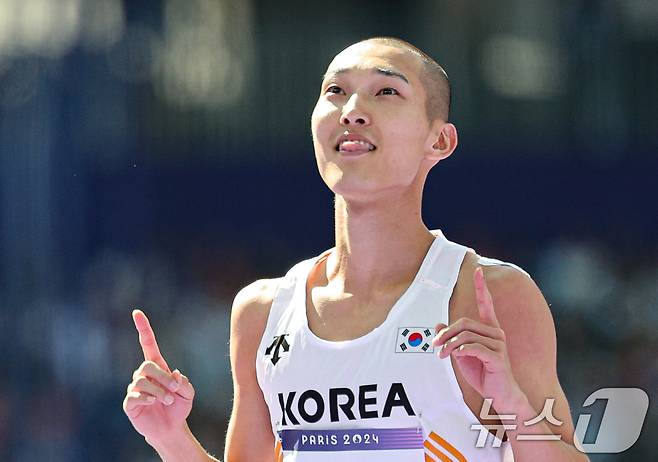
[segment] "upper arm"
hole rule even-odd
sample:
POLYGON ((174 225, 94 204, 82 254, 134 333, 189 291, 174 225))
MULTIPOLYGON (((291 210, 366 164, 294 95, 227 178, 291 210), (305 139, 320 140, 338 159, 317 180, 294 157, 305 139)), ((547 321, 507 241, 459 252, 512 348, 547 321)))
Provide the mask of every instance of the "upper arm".
POLYGON ((554 425, 544 420, 553 433, 562 435, 562 441, 573 443, 574 428, 568 402, 560 384, 557 374, 557 346, 555 326, 549 307, 538 287, 531 278, 516 268, 497 266, 484 269, 498 319, 506 337, 507 349, 514 377, 538 415, 543 409, 548 398, 554 399, 552 414, 562 425, 554 425))
POLYGON ((253 461, 274 461, 274 439, 271 428, 269 411, 256 377, 256 355, 267 321, 276 286, 276 280, 259 280, 242 289, 236 296, 233 304, 231 316, 230 353, 234 392, 234 401, 226 439, 225 462, 253 461))

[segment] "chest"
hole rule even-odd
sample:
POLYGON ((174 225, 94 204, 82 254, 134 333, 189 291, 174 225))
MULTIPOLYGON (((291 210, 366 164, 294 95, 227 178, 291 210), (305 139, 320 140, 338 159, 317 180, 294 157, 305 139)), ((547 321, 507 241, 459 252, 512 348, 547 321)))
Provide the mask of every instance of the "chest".
POLYGON ((316 336, 329 341, 342 341, 355 339, 363 336, 372 331, 383 323, 392 309, 405 291, 406 286, 400 286, 384 293, 379 294, 366 300, 360 300, 353 296, 342 294, 336 294, 322 287, 306 287, 306 316, 309 327, 316 336))
MULTIPOLYGON (((366 335, 382 325, 397 302, 405 292, 404 286, 366 302, 361 302, 349 297, 341 297, 318 288, 306 287, 305 307, 309 329, 319 338, 330 341, 341 341, 357 339, 366 335)), ((449 321, 453 322, 462 317, 478 318, 477 306, 467 280, 458 280, 448 304, 449 321)), ((464 403, 475 416, 479 416, 484 399, 467 381, 461 373, 455 360, 450 358, 455 377, 463 396, 464 403)), ((435 324, 441 321, 439 317, 441 310, 437 299, 436 318, 431 320, 431 324, 435 324)), ((483 423, 501 423, 496 420, 479 420, 483 423)))

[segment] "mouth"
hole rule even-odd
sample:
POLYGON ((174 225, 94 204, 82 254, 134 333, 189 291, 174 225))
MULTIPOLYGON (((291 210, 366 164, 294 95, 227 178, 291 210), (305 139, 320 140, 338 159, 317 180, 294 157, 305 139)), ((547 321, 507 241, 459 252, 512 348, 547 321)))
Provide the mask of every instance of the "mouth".
POLYGON ((376 150, 376 146, 366 138, 362 136, 353 134, 345 134, 339 138, 338 142, 335 146, 336 151, 345 155, 355 155, 370 152, 376 150))

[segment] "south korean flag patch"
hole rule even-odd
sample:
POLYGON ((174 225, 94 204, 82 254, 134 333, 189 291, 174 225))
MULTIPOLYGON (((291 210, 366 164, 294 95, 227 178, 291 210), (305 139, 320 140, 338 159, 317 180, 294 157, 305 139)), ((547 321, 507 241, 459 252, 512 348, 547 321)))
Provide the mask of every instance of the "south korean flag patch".
POLYGON ((433 328, 425 327, 400 327, 398 330, 396 342, 396 353, 434 353, 434 348, 431 343, 433 336, 433 328))

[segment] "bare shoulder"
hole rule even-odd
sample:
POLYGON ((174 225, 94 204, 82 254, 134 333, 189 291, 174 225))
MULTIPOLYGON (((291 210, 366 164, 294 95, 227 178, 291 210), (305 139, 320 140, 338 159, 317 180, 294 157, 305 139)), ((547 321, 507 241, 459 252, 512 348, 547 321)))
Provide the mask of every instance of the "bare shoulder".
POLYGON ((236 295, 232 306, 231 317, 231 336, 260 338, 264 330, 280 279, 280 277, 275 279, 262 279, 255 281, 241 289, 236 295))
POLYGON ((546 359, 554 358, 556 340, 554 322, 548 305, 538 286, 526 272, 516 266, 485 257, 469 251, 464 258, 453 296, 451 307, 451 319, 455 320, 462 316, 479 320, 473 278, 473 273, 477 267, 482 266, 487 286, 492 296, 497 318, 506 335, 511 362, 520 362, 533 358, 542 357, 546 359))
MULTIPOLYGON (((518 308, 527 304, 533 305, 537 304, 542 305, 546 303, 540 290, 528 273, 516 265, 476 254, 475 252, 469 251, 464 258, 455 290, 468 293, 474 295, 473 273, 477 267, 482 267, 488 288, 494 298, 501 302, 509 309, 513 307, 518 308)), ((502 314, 497 309, 495 314, 502 314)))
POLYGON ((514 337, 522 337, 525 342, 534 337, 540 341, 555 337, 555 333, 553 321, 549 307, 541 291, 533 279, 524 271, 518 267, 500 262, 500 264, 489 263, 493 260, 478 256, 478 265, 482 266, 488 288, 493 298, 496 314, 503 328, 508 330, 514 337))
POLYGON ((259 279, 240 290, 235 297, 231 311, 231 338, 230 342, 231 360, 235 380, 248 379, 255 376, 256 353, 265 329, 279 281, 279 279, 259 279))
POLYGON ((279 279, 262 279, 249 284, 238 292, 234 300, 231 313, 230 344, 231 361, 234 375, 234 380, 238 381, 255 379, 255 359, 261 339, 265 330, 272 303, 279 283, 279 279))

